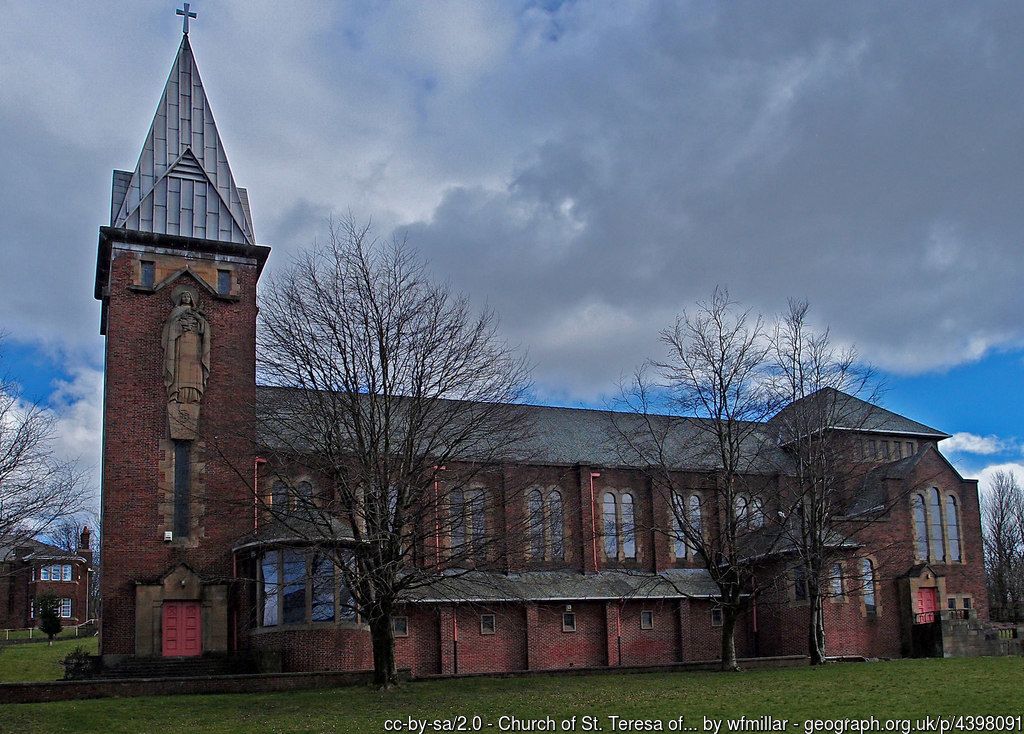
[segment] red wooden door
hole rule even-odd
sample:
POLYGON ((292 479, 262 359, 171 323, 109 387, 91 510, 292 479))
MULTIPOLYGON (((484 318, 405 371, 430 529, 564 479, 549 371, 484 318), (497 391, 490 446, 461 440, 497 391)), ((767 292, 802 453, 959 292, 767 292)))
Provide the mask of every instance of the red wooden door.
POLYGON ((917 623, 930 623, 936 621, 936 613, 938 610, 938 604, 937 589, 933 587, 918 588, 918 608, 917 623))
POLYGON ((201 618, 201 608, 199 602, 164 602, 163 607, 163 622, 162 626, 163 656, 191 656, 200 655, 202 651, 201 618))

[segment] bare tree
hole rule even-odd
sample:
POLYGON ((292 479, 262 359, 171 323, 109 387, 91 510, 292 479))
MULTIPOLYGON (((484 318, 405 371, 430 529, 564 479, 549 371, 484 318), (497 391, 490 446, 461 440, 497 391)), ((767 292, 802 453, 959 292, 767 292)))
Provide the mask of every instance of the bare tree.
MULTIPOLYGON (((808 322, 808 304, 803 301, 790 301, 788 310, 775 325, 772 340, 773 382, 778 398, 788 404, 771 421, 771 426, 787 456, 789 483, 784 531, 788 545, 798 555, 797 580, 805 589, 809 609, 808 648, 811 664, 823 664, 827 654, 822 603, 829 595, 831 568, 859 544, 854 536, 885 512, 885 507, 871 507, 857 517, 850 517, 851 501, 866 470, 856 462, 849 433, 869 427, 873 414, 871 404, 879 394, 873 370, 859 362, 856 349, 834 346, 828 329, 814 330, 808 322)), ((895 498, 885 500, 890 506, 895 498)))
POLYGON ((528 364, 498 335, 496 317, 489 309, 476 314, 465 297, 429 279, 424 263, 401 241, 374 240, 369 226, 358 226, 351 219, 331 224, 329 240, 299 256, 264 287, 260 304, 259 367, 262 379, 282 389, 261 392, 260 429, 271 467, 286 483, 290 466, 300 465, 319 480, 320 496, 285 501, 263 498, 265 511, 332 560, 341 571, 357 611, 371 629, 376 685, 386 687, 397 682, 392 614, 410 592, 461 570, 487 568, 501 557, 494 546, 504 542, 505 534, 486 527, 512 503, 511 488, 502 467, 527 440, 527 423, 517 408, 528 386, 528 364))
POLYGON ((994 473, 989 490, 982 496, 982 526, 987 579, 993 615, 1015 621, 1024 611, 1024 491, 1014 472, 1001 470, 994 473))
POLYGON ((63 460, 55 455, 53 448, 55 437, 55 415, 43 406, 24 400, 14 380, 0 377, 0 535, 10 545, 31 538, 53 526, 58 521, 81 512, 86 507, 89 497, 84 473, 74 461, 63 460))
POLYGON ((764 527, 772 522, 764 509, 774 493, 774 466, 761 454, 767 445, 763 423, 777 411, 776 394, 768 388, 767 357, 770 345, 762 318, 740 308, 724 289, 716 289, 708 301, 699 302, 694 313, 683 313, 672 327, 661 333, 661 341, 667 348, 667 357, 639 370, 623 396, 631 414, 643 416, 640 423, 619 421, 617 426, 632 454, 630 461, 645 467, 653 487, 670 509, 671 528, 661 529, 702 563, 717 586, 722 610, 721 667, 727 670, 737 669, 735 630, 738 618, 751 604, 766 579, 757 572, 755 556, 772 551, 774 538, 764 527), (705 492, 694 494, 693 478, 679 472, 678 447, 688 432, 695 432, 688 463, 702 469, 701 474, 710 479, 705 492), (660 403, 671 415, 653 415, 653 403, 660 403), (692 503, 693 496, 703 498, 699 505, 692 503))

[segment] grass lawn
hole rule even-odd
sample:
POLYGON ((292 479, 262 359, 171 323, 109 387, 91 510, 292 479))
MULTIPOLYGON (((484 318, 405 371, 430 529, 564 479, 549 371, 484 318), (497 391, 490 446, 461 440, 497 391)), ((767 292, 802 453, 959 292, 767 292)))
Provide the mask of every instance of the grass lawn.
MULTIPOLYGON (((70 640, 55 640, 52 647, 45 642, 0 646, 0 682, 37 681, 57 680, 63 678, 64 670, 60 662, 68 653, 80 646, 89 652, 95 654, 98 648, 98 637, 84 637, 70 640)), ((0 721, 0 733, 4 730, 0 721)))
MULTIPOLYGON (((388 694, 359 688, 284 693, 137 698, 0 706, 0 730, 27 734, 41 732, 187 732, 194 733, 263 732, 286 733, 338 732, 342 734, 383 733, 385 719, 431 719, 480 715, 486 731, 499 731, 499 716, 512 715, 528 719, 596 715, 604 733, 613 731, 608 715, 662 720, 667 731, 669 719, 685 716, 689 725, 701 727, 704 715, 716 719, 768 715, 802 722, 787 731, 801 732, 804 718, 875 718, 888 719, 961 714, 1024 714, 1024 658, 990 658, 986 659, 924 660, 832 665, 827 667, 753 671, 739 674, 705 673, 678 673, 518 679, 474 679, 408 684, 388 694)), ((585 731, 579 718, 574 731, 585 731)))

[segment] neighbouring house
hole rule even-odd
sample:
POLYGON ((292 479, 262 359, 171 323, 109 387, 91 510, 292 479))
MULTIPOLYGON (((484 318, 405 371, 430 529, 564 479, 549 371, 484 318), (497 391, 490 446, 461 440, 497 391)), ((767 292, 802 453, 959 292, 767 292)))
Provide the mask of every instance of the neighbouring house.
POLYGON ((93 572, 90 530, 86 526, 81 533, 77 549, 70 551, 30 538, 0 538, 0 629, 18 629, 37 626, 35 598, 43 594, 50 593, 60 600, 59 613, 64 626, 80 624, 94 617, 89 605, 91 576, 93 572))

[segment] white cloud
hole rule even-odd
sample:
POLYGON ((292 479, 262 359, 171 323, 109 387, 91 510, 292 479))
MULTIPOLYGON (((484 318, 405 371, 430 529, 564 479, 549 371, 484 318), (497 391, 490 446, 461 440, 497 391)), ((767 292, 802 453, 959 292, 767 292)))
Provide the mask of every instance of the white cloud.
POLYGON ((1001 438, 995 435, 983 436, 967 432, 959 432, 943 442, 942 447, 943 451, 949 453, 966 453, 982 455, 990 455, 1002 453, 1014 449, 1015 443, 1011 440, 1001 438))
POLYGON ((986 466, 978 473, 979 485, 979 493, 983 496, 988 492, 992 485, 993 477, 995 473, 1001 471, 1014 473, 1022 484, 1024 484, 1024 464, 1016 462, 1008 462, 1006 463, 994 464, 986 466))

